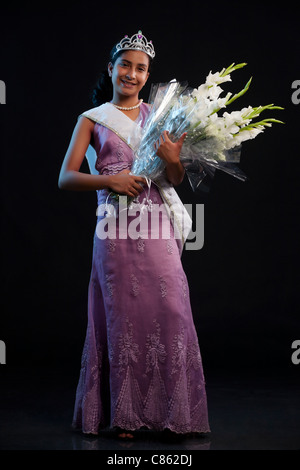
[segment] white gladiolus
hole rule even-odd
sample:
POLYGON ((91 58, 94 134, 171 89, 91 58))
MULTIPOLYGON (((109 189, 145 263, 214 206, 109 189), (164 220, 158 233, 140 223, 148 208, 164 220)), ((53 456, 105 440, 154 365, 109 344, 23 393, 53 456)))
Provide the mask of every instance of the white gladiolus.
POLYGON ((223 90, 222 89, 222 88, 215 84, 213 86, 209 87, 208 91, 209 95, 209 98, 213 100, 218 99, 223 90))
POLYGON ((239 162, 241 150, 240 146, 242 142, 252 139, 264 131, 265 127, 281 121, 271 118, 264 119, 260 121, 252 122, 256 118, 265 110, 284 109, 272 104, 255 107, 250 106, 230 112, 226 110, 231 104, 246 93, 249 88, 252 79, 251 77, 242 90, 234 94, 228 92, 225 97, 221 97, 223 90, 220 85, 231 80, 230 74, 235 70, 245 67, 246 63, 233 64, 219 72, 207 74, 205 83, 192 90, 173 86, 180 83, 172 80, 169 88, 164 84, 156 90, 155 101, 157 107, 153 106, 153 114, 150 113, 150 123, 143 137, 141 146, 137 153, 133 168, 134 174, 142 174, 154 179, 160 175, 164 168, 164 162, 156 155, 153 144, 160 136, 163 129, 167 127, 176 140, 183 132, 187 133, 179 158, 190 172, 189 179, 193 188, 197 188, 207 174, 211 178, 216 168, 223 170, 244 181, 246 176, 234 164, 239 162), (169 93, 166 98, 166 88, 169 93), (221 115, 220 110, 224 110, 221 115))
POLYGON ((204 83, 208 86, 211 86, 216 85, 229 81, 231 81, 231 78, 229 74, 224 76, 221 76, 222 72, 217 72, 213 74, 210 70, 210 72, 206 78, 206 82, 204 83))
POLYGON ((236 134, 232 136, 232 138, 227 140, 226 143, 226 149, 234 148, 235 146, 239 145, 243 142, 248 140, 253 139, 264 130, 263 126, 259 126, 257 127, 253 127, 247 130, 242 130, 236 134))
POLYGON ((198 87, 199 88, 194 89, 192 93, 192 97, 196 99, 197 101, 203 98, 207 98, 208 94, 208 86, 205 84, 203 84, 198 87))

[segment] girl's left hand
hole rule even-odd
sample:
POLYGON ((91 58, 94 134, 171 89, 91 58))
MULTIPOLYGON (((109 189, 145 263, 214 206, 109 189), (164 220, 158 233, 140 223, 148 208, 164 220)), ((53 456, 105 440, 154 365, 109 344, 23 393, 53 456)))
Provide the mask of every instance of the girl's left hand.
POLYGON ((160 137, 154 145, 156 152, 157 156, 163 160, 167 163, 178 163, 181 150, 184 141, 187 133, 183 133, 179 140, 176 142, 172 142, 169 137, 169 131, 164 131, 160 137))

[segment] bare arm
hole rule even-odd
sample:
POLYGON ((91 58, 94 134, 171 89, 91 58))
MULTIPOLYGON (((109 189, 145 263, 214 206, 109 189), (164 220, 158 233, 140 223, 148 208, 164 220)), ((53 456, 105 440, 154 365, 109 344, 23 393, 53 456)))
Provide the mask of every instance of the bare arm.
POLYGON ((60 189, 79 191, 105 189, 110 189, 116 192, 131 196, 136 196, 144 189, 138 184, 145 182, 144 178, 129 175, 129 171, 124 171, 116 175, 98 175, 86 174, 79 171, 85 156, 86 151, 90 142, 94 126, 94 123, 85 117, 80 117, 74 129, 72 137, 61 168, 58 183, 60 189))
POLYGON ((94 123, 88 119, 80 117, 74 129, 73 134, 62 165, 59 176, 58 185, 60 189, 80 191, 83 190, 95 190, 107 187, 107 181, 97 175, 93 175, 82 173, 79 171, 85 156, 86 151, 90 142, 94 126, 94 123))
POLYGON ((183 181, 185 172, 185 170, 181 162, 179 161, 177 162, 171 163, 171 162, 166 165, 166 172, 168 180, 175 186, 179 185, 183 181))
POLYGON ((167 178, 174 186, 178 185, 183 181, 185 170, 179 158, 181 149, 185 138, 186 137, 186 133, 183 134, 178 141, 174 143, 169 139, 167 130, 166 132, 165 130, 156 145, 157 150, 157 154, 160 158, 164 160, 166 164, 166 172, 167 178))

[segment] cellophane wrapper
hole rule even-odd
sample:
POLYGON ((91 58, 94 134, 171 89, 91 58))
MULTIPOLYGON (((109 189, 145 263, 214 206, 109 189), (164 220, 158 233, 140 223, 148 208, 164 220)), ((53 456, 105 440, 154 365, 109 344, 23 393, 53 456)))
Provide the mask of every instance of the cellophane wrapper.
POLYGON ((180 159, 186 171, 191 186, 194 191, 198 188, 207 190, 207 182, 213 178, 216 169, 224 171, 241 180, 246 180, 246 175, 235 165, 240 161, 241 145, 230 149, 225 149, 225 143, 218 137, 206 134, 205 129, 200 126, 194 126, 192 117, 197 103, 192 96, 192 90, 187 84, 173 80, 167 83, 152 84, 149 99, 151 110, 144 127, 140 145, 136 152, 131 170, 132 174, 146 177, 154 182, 165 172, 165 162, 156 155, 155 144, 164 131, 168 131, 172 141, 176 141, 183 133, 187 132, 180 154, 180 159), (205 180, 206 184, 201 184, 205 180))

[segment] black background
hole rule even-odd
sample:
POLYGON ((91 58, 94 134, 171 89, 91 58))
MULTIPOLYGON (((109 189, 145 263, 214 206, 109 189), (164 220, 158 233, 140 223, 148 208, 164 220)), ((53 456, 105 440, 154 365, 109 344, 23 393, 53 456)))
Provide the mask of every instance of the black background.
MULTIPOLYGON (((232 63, 247 62, 246 67, 232 74, 232 82, 224 85, 226 91, 238 92, 253 75, 250 90, 230 109, 274 103, 286 109, 264 114, 285 121, 284 125, 276 124, 255 139, 243 144, 240 166, 248 176, 248 181, 243 183, 221 172, 216 173, 209 194, 193 193, 187 180, 177 189, 184 203, 205 203, 205 243, 201 251, 184 251, 182 261, 189 280, 192 306, 207 380, 220 376, 248 377, 295 378, 299 376, 300 367, 291 362, 292 342, 300 337, 299 324, 299 107, 292 103, 292 83, 299 78, 299 24, 294 3, 259 4, 229 2, 177 3, 93 2, 70 2, 1 7, 1 40, 0 79, 6 83, 6 104, 0 107, 1 131, 1 257, 2 263, 0 339, 6 342, 7 364, 0 369, 34 367, 68 372, 76 383, 86 326, 87 290, 91 265, 93 231, 95 227, 96 197, 94 192, 67 192, 57 189, 58 174, 78 115, 93 106, 90 97, 100 71, 105 68, 110 49, 124 34, 133 35, 139 28, 155 44, 156 56, 151 76, 142 96, 146 101, 151 82, 163 82, 171 79, 186 80, 195 87, 204 81, 209 71, 218 71, 232 63)), ((89 171, 85 162, 81 171, 89 171)))

